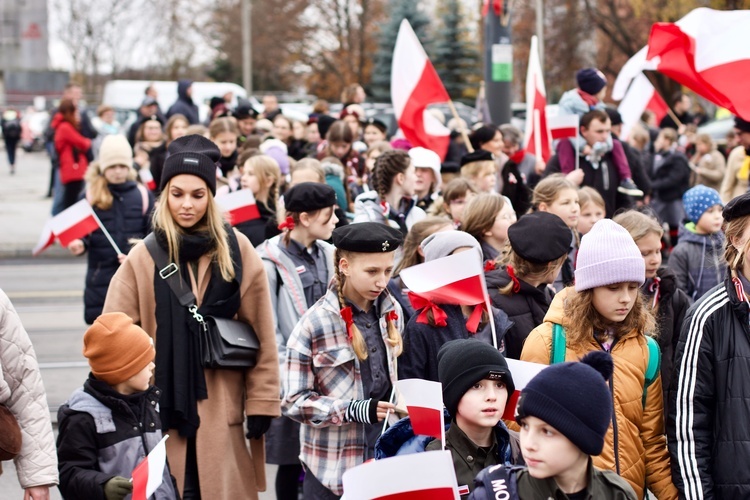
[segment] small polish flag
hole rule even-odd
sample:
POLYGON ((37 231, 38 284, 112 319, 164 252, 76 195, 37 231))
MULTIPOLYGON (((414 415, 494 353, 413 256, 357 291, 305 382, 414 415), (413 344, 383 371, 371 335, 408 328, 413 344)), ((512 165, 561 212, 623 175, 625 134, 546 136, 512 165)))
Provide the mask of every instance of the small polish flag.
POLYGON ((170 435, 165 435, 150 452, 147 457, 136 466, 132 473, 132 481, 133 485, 132 500, 147 500, 159 487, 163 483, 164 469, 166 462, 166 451, 165 442, 170 435))
POLYGON ((502 419, 511 421, 515 420, 515 412, 520 394, 532 378, 549 366, 541 364, 506 358, 509 370, 512 375, 513 381, 515 386, 515 390, 513 394, 509 394, 504 413, 502 419))
POLYGON ((460 500, 457 481, 450 450, 443 450, 409 454, 368 462, 348 470, 342 476, 345 500, 460 500))
POLYGON ((63 247, 67 247, 73 240, 79 239, 99 229, 98 219, 93 211, 92 207, 86 199, 83 199, 61 212, 50 220, 51 229, 63 247))
POLYGON ((39 255, 39 254, 54 243, 55 237, 52 231, 51 226, 51 220, 48 220, 45 224, 37 244, 32 251, 32 255, 35 256, 39 255))
POLYGON ((552 117, 548 117, 548 123, 550 132, 553 139, 554 140, 565 138, 573 138, 577 136, 579 128, 579 119, 578 115, 574 115, 559 115, 552 117))
POLYGON ((139 169, 138 174, 141 181, 150 191, 156 190, 156 184, 150 169, 146 168, 141 168, 143 169, 139 169))
POLYGON ((486 291, 482 259, 476 248, 407 268, 401 271, 400 276, 405 286, 414 293, 435 303, 442 304, 475 305, 485 302, 486 291))
POLYGON ((397 381, 397 387, 404 399, 415 435, 431 436, 443 440, 444 432, 444 422, 442 388, 442 383, 419 379, 406 379, 397 381))
POLYGON ((233 226, 243 222, 260 218, 260 213, 253 195, 252 191, 248 189, 242 189, 217 197, 216 201, 223 210, 227 212, 230 218, 230 222, 233 226))

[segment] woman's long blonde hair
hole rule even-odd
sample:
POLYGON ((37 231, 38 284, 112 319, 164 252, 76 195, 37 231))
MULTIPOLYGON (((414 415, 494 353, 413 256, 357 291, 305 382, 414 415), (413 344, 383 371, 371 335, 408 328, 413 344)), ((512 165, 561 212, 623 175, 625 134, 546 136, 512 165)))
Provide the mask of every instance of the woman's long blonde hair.
POLYGON ((468 202, 465 207, 462 216, 460 229, 472 235, 480 242, 484 240, 485 233, 491 229, 495 222, 495 219, 502 209, 505 203, 504 198, 497 193, 479 193, 468 202))
MULTIPOLYGON (((350 261, 356 255, 362 257, 359 253, 336 249, 334 257, 335 277, 337 284, 337 290, 339 305, 342 309, 347 306, 343 294, 343 289, 345 277, 340 270, 340 262, 343 257, 350 261)), ((396 326, 396 321, 391 319, 386 319, 387 326, 388 344, 393 348, 395 357, 397 357, 403 352, 403 340, 401 335, 396 326)), ((352 324, 351 328, 352 334, 352 347, 358 359, 363 360, 367 359, 368 355, 367 346, 363 336, 356 324, 352 324)), ((389 293, 386 288, 383 293, 389 293)))
MULTIPOLYGON (((103 172, 99 172, 99 161, 94 161, 88 168, 86 175, 87 186, 86 198, 92 206, 104 210, 109 210, 113 204, 113 196, 108 187, 108 183, 104 176, 103 172)), ((135 180, 135 169, 129 168, 128 176, 128 180, 135 180)))
MULTIPOLYGON (((207 189, 207 196, 208 200, 206 212, 202 220, 198 222, 194 228, 199 230, 204 229, 208 232, 210 239, 216 242, 215 248, 211 253, 212 262, 218 265, 221 276, 226 281, 230 281, 235 278, 235 272, 228 240, 226 221, 223 213, 215 201, 213 194, 207 189)), ((171 184, 170 178, 157 201, 152 218, 152 223, 154 230, 159 229, 165 233, 168 245, 168 254, 171 262, 178 262, 181 237, 185 232, 174 220, 169 210, 168 201, 171 184)))

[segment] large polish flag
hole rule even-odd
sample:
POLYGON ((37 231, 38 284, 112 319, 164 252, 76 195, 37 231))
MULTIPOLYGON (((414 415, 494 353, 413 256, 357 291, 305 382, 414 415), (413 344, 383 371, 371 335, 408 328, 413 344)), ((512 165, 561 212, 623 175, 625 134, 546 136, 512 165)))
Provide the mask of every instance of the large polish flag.
POLYGON ((460 500, 457 481, 450 450, 444 450, 402 455, 365 463, 346 471, 342 478, 345 500, 460 500))
POLYGON ((562 114, 564 115, 550 116, 547 121, 552 139, 555 140, 566 138, 572 138, 577 137, 579 126, 579 116, 574 114, 562 114))
POLYGON ((551 156, 550 145, 551 141, 547 122, 546 105, 546 93, 542 69, 539 58, 537 36, 532 36, 526 82, 526 107, 525 150, 541 159, 546 163, 551 156))
POLYGON ((478 250, 472 249, 463 252, 413 266, 401 271, 400 276, 405 286, 412 292, 437 304, 475 305, 485 302, 486 292, 482 259, 478 254, 478 250))
POLYGON ((513 378, 515 389, 513 394, 509 394, 504 413, 502 419, 514 421, 516 408, 521 391, 524 389, 531 379, 548 366, 542 364, 523 361, 507 358, 506 361, 513 378))
POLYGON ((750 23, 750 10, 740 10, 720 11, 707 8, 697 8, 675 23, 657 23, 652 26, 648 44, 625 65, 626 73, 616 81, 612 97, 616 99, 624 94, 623 90, 641 70, 654 69, 674 79, 715 104, 728 109, 735 114, 750 120, 750 96, 744 83, 750 75, 750 46, 747 42, 747 27, 750 23))
POLYGON ((392 64, 391 89, 392 102, 398 123, 406 138, 414 146, 420 146, 436 152, 444 159, 450 142, 450 130, 440 123, 427 109, 428 105, 449 102, 450 98, 437 73, 408 21, 404 19, 401 23, 395 45, 392 64))
POLYGON ((67 247, 73 240, 79 239, 91 233, 99 228, 98 219, 94 213, 92 207, 86 199, 83 199, 61 212, 50 220, 51 229, 63 247, 67 247))
POLYGON ((142 462, 136 466, 132 473, 132 481, 133 485, 132 500, 147 500, 159 487, 163 483, 164 469, 166 462, 166 451, 165 442, 169 436, 165 435, 142 462))
POLYGON ((243 222, 260 218, 260 213, 253 195, 252 191, 248 189, 242 189, 217 197, 216 201, 229 216, 231 225, 236 225, 243 222))
POLYGON ((618 109, 623 121, 620 139, 626 140, 633 126, 639 122, 642 115, 645 110, 649 110, 655 113, 657 123, 661 121, 667 113, 668 106, 645 75, 641 73, 634 78, 632 83, 625 96, 621 101, 618 109))
POLYGON ((406 379, 397 381, 397 388, 404 400, 408 411, 414 434, 431 436, 444 441, 444 422, 442 388, 442 383, 420 379, 406 379))

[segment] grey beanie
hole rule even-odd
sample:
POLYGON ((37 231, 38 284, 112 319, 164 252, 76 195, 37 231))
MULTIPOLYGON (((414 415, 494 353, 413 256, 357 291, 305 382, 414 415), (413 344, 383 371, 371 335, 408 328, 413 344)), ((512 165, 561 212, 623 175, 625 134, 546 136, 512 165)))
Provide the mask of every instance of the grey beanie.
POLYGON ((481 248, 479 242, 471 235, 462 231, 450 230, 435 233, 427 237, 420 245, 424 253, 425 262, 427 262, 451 255, 456 249, 468 247, 475 248, 481 252, 481 248))

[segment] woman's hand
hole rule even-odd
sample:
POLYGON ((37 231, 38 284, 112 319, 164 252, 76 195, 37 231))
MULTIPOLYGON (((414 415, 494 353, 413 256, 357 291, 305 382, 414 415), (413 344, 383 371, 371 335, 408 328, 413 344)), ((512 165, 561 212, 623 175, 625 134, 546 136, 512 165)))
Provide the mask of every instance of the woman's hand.
POLYGON ((79 239, 75 239, 69 244, 67 248, 73 255, 78 256, 85 252, 85 247, 83 241, 79 239))

